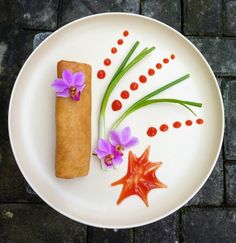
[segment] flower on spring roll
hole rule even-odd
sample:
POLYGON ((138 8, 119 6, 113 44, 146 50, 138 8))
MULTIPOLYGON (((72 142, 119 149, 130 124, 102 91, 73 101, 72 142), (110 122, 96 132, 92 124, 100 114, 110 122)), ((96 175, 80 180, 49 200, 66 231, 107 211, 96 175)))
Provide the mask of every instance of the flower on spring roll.
POLYGON ((130 127, 127 126, 120 131, 116 131, 114 130, 109 132, 109 140, 111 144, 115 147, 116 151, 122 154, 122 151, 135 145, 138 143, 138 138, 136 137, 131 136, 131 131, 130 127))
POLYGON ((121 164, 123 160, 122 155, 124 155, 116 151, 116 148, 110 143, 104 139, 100 139, 98 142, 98 146, 95 150, 96 153, 98 157, 103 163, 106 166, 104 167, 110 168, 115 167, 121 164))
POLYGON ((70 70, 64 70, 62 74, 62 78, 57 78, 59 79, 54 80, 51 86, 55 89, 56 93, 57 96, 62 97, 70 97, 74 100, 76 101, 80 100, 80 96, 85 86, 84 81, 85 77, 83 72, 78 72, 73 74, 70 70))

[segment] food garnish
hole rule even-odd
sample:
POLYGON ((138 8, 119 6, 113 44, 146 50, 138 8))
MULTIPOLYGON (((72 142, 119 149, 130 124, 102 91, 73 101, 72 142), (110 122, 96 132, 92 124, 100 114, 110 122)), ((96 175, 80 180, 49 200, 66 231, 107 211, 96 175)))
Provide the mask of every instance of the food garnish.
POLYGON ((122 190, 116 204, 119 204, 125 199, 133 195, 139 196, 143 201, 148 208, 148 193, 153 189, 162 188, 166 188, 167 186, 159 180, 156 176, 156 172, 158 168, 162 165, 162 162, 150 162, 149 160, 150 146, 148 146, 141 156, 137 157, 132 151, 129 152, 128 167, 126 175, 117 181, 110 184, 113 186, 119 185, 123 185, 122 190))

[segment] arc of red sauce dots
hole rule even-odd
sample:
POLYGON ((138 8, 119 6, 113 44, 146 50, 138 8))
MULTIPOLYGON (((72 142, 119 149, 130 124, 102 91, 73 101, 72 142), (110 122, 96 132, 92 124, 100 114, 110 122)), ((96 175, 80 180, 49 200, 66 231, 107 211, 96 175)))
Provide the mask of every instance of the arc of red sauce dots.
MULTIPOLYGON (((99 71, 98 69, 97 76, 100 79, 104 79, 106 77, 106 73, 104 69, 100 69, 99 71)), ((106 66, 110 66, 111 64, 112 63, 110 58, 105 58, 103 62, 104 65, 106 66)), ((111 53, 114 54, 116 54, 118 50, 117 47, 112 47, 111 49, 111 53)), ((127 37, 129 35, 129 31, 128 30, 124 30, 123 33, 123 37, 127 37)), ((117 40, 117 44, 120 45, 122 45, 124 42, 124 40, 120 38, 117 40)))
MULTIPOLYGON (((153 137, 157 134, 158 130, 154 127, 149 127, 146 132, 149 137, 153 137)), ((168 131, 169 127, 167 124, 163 124, 159 127, 159 131, 161 132, 165 132, 168 131)), ((173 128, 176 129, 180 128, 182 125, 183 124, 179 121, 175 121, 172 125, 173 128)), ((204 122, 205 121, 201 118, 197 118, 199 119, 196 119, 195 123, 198 125, 202 125, 204 122)), ((191 120, 187 120, 183 123, 187 126, 191 126, 193 125, 193 121, 191 120)))
MULTIPOLYGON (((112 107, 113 111, 117 111, 121 109, 123 104, 118 100, 114 100, 112 103, 112 107), (118 104, 117 106, 118 102, 119 101, 119 106, 118 104)), ((130 96, 130 94, 128 90, 123 90, 120 95, 121 98, 124 99, 128 99, 130 96)), ((134 82, 133 81, 130 85, 130 90, 133 91, 137 90, 139 87, 138 83, 134 82)), ((144 75, 140 75, 139 77, 139 81, 142 83, 146 83, 147 81, 147 77, 144 75)), ((148 71, 148 75, 151 76, 155 75, 155 71, 153 68, 149 68, 148 71)), ((117 41, 118 46, 123 44, 123 39, 119 38, 117 41)), ((163 59, 163 63, 165 64, 169 63, 169 59, 167 57, 163 59)), ((111 51, 114 55, 117 51, 117 48, 115 47, 114 46, 111 50, 111 51)), ((126 37, 130 34, 129 33, 126 29, 123 33, 123 36, 126 37)), ((161 63, 157 63, 156 66, 157 69, 161 69, 162 68, 162 64, 161 63)), ((168 130, 168 126, 166 125, 161 128, 162 131, 166 131, 168 130)), ((110 63, 109 60, 104 60, 104 64, 106 65, 106 64, 110 65, 111 61, 110 63)), ((170 58, 171 60, 175 59, 175 55, 171 53, 170 58)))
MULTIPOLYGON (((121 98, 124 99, 128 99, 130 95, 128 91, 127 90, 123 90, 121 93, 121 98)), ((132 82, 130 85, 130 90, 133 91, 137 90, 139 87, 137 82, 132 82)), ((140 75, 139 78, 139 82, 144 84, 145 83, 147 82, 147 76, 145 75, 140 75)), ((155 71, 153 68, 149 68, 147 73, 148 73, 149 76, 151 76, 155 75, 156 72, 155 71)), ((157 63, 156 66, 157 69, 161 69, 162 68, 162 64, 161 63, 157 63)), ((164 65, 165 64, 169 63, 169 59, 168 58, 164 58, 163 61, 164 65)), ((170 57, 171 60, 175 59, 175 55, 173 54, 171 54, 170 57)), ((124 35, 125 37, 125 34, 124 35)))

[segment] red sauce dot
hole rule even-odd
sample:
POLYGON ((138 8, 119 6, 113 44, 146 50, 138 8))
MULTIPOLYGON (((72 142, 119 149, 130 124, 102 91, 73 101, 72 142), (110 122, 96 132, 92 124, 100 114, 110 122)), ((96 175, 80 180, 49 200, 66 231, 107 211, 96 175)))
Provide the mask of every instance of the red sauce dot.
POLYGON ((155 74, 155 70, 151 68, 148 70, 148 74, 151 76, 153 76, 155 74))
POLYGON ((108 58, 107 57, 104 61, 104 65, 109 66, 111 64, 111 60, 108 58))
POLYGON ((175 55, 173 54, 171 54, 171 58, 172 60, 175 59, 175 55))
POLYGON ((169 63, 169 59, 168 58, 164 58, 163 61, 165 64, 169 63))
POLYGON ((184 123, 188 126, 191 126, 192 125, 192 121, 190 120, 188 120, 184 123))
POLYGON ((126 99, 130 98, 128 97, 130 96, 128 91, 127 90, 123 90, 125 91, 122 91, 120 96, 122 97, 120 98, 126 99))
POLYGON ((154 127, 149 127, 147 131, 147 135, 150 137, 152 137, 156 135, 157 133, 157 129, 154 127))
POLYGON ((116 47, 112 47, 111 52, 113 54, 115 54, 117 52, 117 48, 116 47))
POLYGON ((105 71, 103 70, 99 70, 97 73, 97 77, 100 79, 104 79, 106 75, 105 71))
POLYGON ((157 63, 156 66, 157 69, 161 69, 162 68, 162 64, 161 63, 157 63))
POLYGON ((163 124, 160 126, 160 130, 163 132, 167 131, 169 127, 168 126, 167 124, 163 124))
POLYGON ((176 128, 180 128, 182 124, 180 123, 182 122, 177 121, 173 123, 173 127, 176 128))
POLYGON ((118 100, 114 100, 112 103, 112 107, 113 111, 117 111, 121 109, 122 107, 122 103, 118 100))
POLYGON ((130 34, 129 33, 126 29, 123 33, 123 36, 126 37, 130 34))
POLYGON ((130 89, 133 90, 133 91, 138 89, 138 83, 134 82, 132 82, 130 86, 130 89))
POLYGON ((117 41, 118 45, 122 45, 123 44, 123 40, 121 39, 120 39, 117 41))
POLYGON ((139 81, 142 83, 145 83, 147 80, 146 76, 142 75, 139 77, 139 81))
POLYGON ((196 120, 196 123, 200 125, 204 123, 204 120, 199 118, 199 119, 196 120))

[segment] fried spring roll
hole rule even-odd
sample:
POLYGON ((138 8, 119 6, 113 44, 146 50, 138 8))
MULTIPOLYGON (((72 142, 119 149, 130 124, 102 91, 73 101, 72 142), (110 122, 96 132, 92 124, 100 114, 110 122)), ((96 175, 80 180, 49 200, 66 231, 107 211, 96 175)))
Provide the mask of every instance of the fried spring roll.
POLYGON ((57 72, 58 78, 62 78, 62 72, 67 69, 74 73, 79 72, 83 72, 85 75, 85 87, 82 93, 79 101, 75 101, 70 98, 56 97, 56 177, 68 179, 87 175, 89 170, 91 149, 91 66, 87 64, 63 60, 58 62, 57 67, 57 72))

